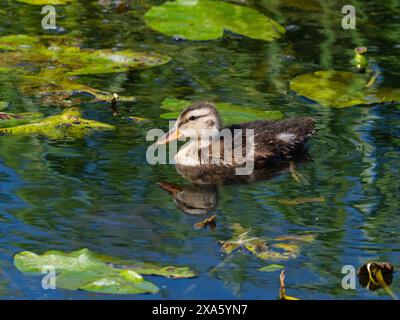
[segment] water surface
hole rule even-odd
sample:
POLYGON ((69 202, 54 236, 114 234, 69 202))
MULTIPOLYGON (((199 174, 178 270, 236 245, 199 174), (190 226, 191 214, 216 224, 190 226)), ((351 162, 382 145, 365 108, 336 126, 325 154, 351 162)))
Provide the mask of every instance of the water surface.
MULTIPOLYGON (((357 30, 341 29, 341 1, 248 1, 250 5, 272 17, 288 29, 286 36, 277 41, 268 43, 229 34, 219 41, 193 42, 175 40, 147 28, 142 17, 149 7, 162 1, 131 1, 129 11, 118 12, 111 6, 101 6, 95 1, 82 1, 63 7, 57 7, 59 32, 83 37, 87 48, 118 48, 165 53, 173 59, 169 64, 143 71, 82 77, 87 84, 97 88, 136 97, 136 103, 119 103, 120 115, 115 117, 103 103, 82 105, 84 116, 116 125, 117 131, 92 134, 81 140, 55 140, 34 136, 0 136, 0 297, 11 299, 102 299, 117 298, 140 299, 277 299, 279 287, 279 272, 263 273, 257 269, 271 263, 241 252, 227 256, 222 254, 218 242, 232 237, 231 224, 236 223, 251 229, 255 235, 269 239, 286 234, 301 235, 311 232, 317 236, 312 243, 305 245, 297 258, 281 262, 285 266, 288 294, 305 299, 389 299, 383 292, 369 292, 358 285, 356 290, 345 290, 341 288, 342 266, 351 264, 357 267, 370 260, 390 261, 398 267, 400 256, 400 217, 399 212, 400 176, 399 106, 356 107, 335 109, 310 104, 289 93, 287 80, 299 74, 324 69, 348 70, 354 47, 368 46, 370 55, 384 71, 383 85, 397 87, 400 77, 400 3, 396 1, 352 1, 357 10, 357 30), (298 184, 287 171, 267 181, 243 185, 226 185, 218 188, 218 204, 210 213, 217 215, 217 230, 194 230, 193 225, 205 217, 186 214, 176 207, 170 196, 156 184, 161 181, 183 185, 191 184, 180 176, 172 165, 148 165, 145 155, 149 143, 144 138, 150 128, 168 128, 168 122, 159 119, 161 101, 167 97, 225 102, 262 109, 279 110, 287 117, 311 116, 317 120, 318 132, 309 143, 311 161, 296 168, 309 181, 307 185, 298 184), (181 280, 147 277, 162 289, 158 294, 113 296, 78 291, 42 290, 40 277, 27 277, 13 267, 13 255, 23 249, 40 253, 50 250, 72 251, 85 247, 99 253, 129 259, 190 266, 199 273, 197 278, 181 280), (325 202, 293 206, 282 204, 279 199, 325 197, 325 202), (130 115, 148 118, 148 122, 136 123, 125 119, 130 115)), ((32 35, 47 34, 40 27, 41 14, 38 7, 3 1, 1 7, 0 34, 26 33, 32 35)), ((1 79, 0 100, 10 102, 12 112, 35 111, 51 114, 61 111, 60 107, 43 107, 37 97, 19 93, 13 79, 1 79)), ((392 286, 393 292, 400 292, 400 283, 396 274, 392 286)))

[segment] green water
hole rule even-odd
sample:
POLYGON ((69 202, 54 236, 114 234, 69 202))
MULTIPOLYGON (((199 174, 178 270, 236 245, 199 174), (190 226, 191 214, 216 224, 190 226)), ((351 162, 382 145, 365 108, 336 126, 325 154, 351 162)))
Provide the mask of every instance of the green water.
MULTIPOLYGON (((136 97, 136 103, 120 102, 117 117, 103 103, 86 103, 81 106, 84 116, 115 125, 116 131, 91 134, 83 139, 56 140, 35 136, 0 136, 0 297, 15 299, 73 298, 186 299, 276 299, 279 291, 279 271, 264 273, 257 269, 274 262, 261 260, 245 252, 222 255, 218 241, 231 238, 234 222, 251 229, 254 235, 271 239, 284 235, 316 234, 316 240, 302 247, 299 256, 294 259, 275 262, 285 266, 288 294, 304 299, 390 299, 383 291, 369 292, 358 284, 355 290, 342 290, 342 267, 349 264, 358 267, 369 260, 389 261, 396 267, 400 266, 399 206, 400 178, 400 109, 396 106, 355 107, 336 109, 310 104, 292 95, 288 89, 288 79, 300 74, 323 69, 348 70, 355 46, 368 46, 369 56, 379 64, 384 76, 382 85, 397 87, 400 79, 400 1, 350 1, 357 9, 357 30, 341 29, 341 6, 346 3, 330 1, 247 1, 249 5, 265 13, 286 27, 289 32, 276 42, 262 42, 227 33, 221 40, 201 42, 175 40, 149 29, 143 21, 143 15, 153 5, 163 1, 130 1, 128 10, 117 10, 111 5, 101 5, 96 1, 80 1, 57 9, 57 24, 61 29, 51 34, 71 34, 81 37, 88 48, 116 48, 165 53, 173 59, 166 65, 141 71, 80 77, 82 82, 96 88, 136 97), (217 230, 195 230, 193 225, 206 217, 189 215, 177 208, 170 195, 158 186, 157 182, 167 182, 185 186, 191 185, 170 165, 149 165, 146 160, 146 149, 152 143, 145 140, 146 132, 153 128, 167 129, 168 122, 159 118, 161 102, 167 97, 225 102, 262 109, 279 110, 287 117, 311 116, 317 121, 318 133, 309 141, 309 152, 312 160, 296 168, 309 184, 300 184, 286 171, 269 180, 250 184, 226 185, 210 190, 211 196, 218 203, 209 213, 217 215, 217 230), (85 247, 99 253, 123 258, 189 266, 198 272, 197 278, 176 280, 148 276, 161 290, 158 294, 117 296, 65 290, 42 290, 40 277, 26 277, 13 266, 13 255, 23 249, 40 253, 50 250, 72 251, 85 247), (325 202, 284 205, 280 199, 325 197, 325 202), (137 123, 125 118, 132 115, 146 118, 150 121, 137 123)), ((50 33, 41 29, 40 7, 2 0, 0 10, 0 35, 20 33, 41 35, 50 33)), ((19 93, 17 79, 1 77, 0 100, 9 102, 11 112, 40 111, 48 115, 60 112, 61 107, 44 107, 37 96, 19 93)), ((400 282, 396 273, 391 288, 396 293, 400 294, 400 282)))

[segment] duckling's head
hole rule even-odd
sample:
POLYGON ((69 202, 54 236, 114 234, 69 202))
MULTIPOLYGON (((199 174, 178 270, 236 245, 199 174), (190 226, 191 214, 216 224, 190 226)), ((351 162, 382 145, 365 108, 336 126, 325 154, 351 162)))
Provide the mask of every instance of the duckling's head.
POLYGON ((212 136, 218 133, 221 126, 221 122, 219 114, 214 104, 207 102, 198 102, 186 108, 180 115, 176 121, 172 129, 157 141, 158 144, 165 144, 182 137, 194 139, 200 139, 203 135, 212 136))

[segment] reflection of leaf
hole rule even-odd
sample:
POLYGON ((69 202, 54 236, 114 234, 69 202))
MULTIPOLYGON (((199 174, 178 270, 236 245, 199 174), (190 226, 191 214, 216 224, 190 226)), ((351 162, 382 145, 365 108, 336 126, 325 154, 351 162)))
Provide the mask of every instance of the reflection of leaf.
POLYGON ((288 236, 283 236, 275 238, 272 242, 280 241, 281 242, 271 244, 270 246, 279 250, 274 250, 269 247, 266 240, 262 238, 249 236, 250 230, 243 229, 240 224, 234 224, 232 228, 234 232, 234 237, 229 240, 220 242, 222 246, 222 251, 229 254, 237 249, 242 248, 246 249, 257 257, 263 260, 286 260, 296 258, 300 251, 300 244, 306 242, 310 242, 315 238, 313 235, 295 236, 290 235, 288 236))
MULTIPOLYGON (((284 118, 283 117, 282 113, 278 111, 271 111, 255 109, 248 107, 243 107, 234 105, 227 103, 216 103, 217 108, 222 118, 224 125, 228 125, 242 122, 258 120, 272 120, 284 118)), ((161 114, 160 118, 169 119, 177 119, 180 113, 183 109, 191 104, 191 102, 183 100, 175 99, 165 99, 162 104, 162 108, 173 112, 161 114)))
MULTIPOLYGON (((117 263, 121 260, 96 254, 87 249, 84 249, 68 253, 56 251, 50 251, 40 255, 27 251, 18 253, 14 258, 14 263, 17 269, 25 273, 41 273, 44 266, 50 266, 54 268, 56 272, 56 284, 58 288, 73 290, 83 290, 103 293, 122 294, 150 293, 154 293, 158 292, 158 288, 152 283, 145 280, 139 273, 145 274, 166 275, 165 268, 174 268, 177 272, 181 268, 175 267, 161 267, 151 264, 136 263, 131 261, 125 266, 116 267, 117 263)), ((182 277, 193 276, 193 273, 189 273, 186 267, 185 272, 182 277)))
POLYGON ((367 75, 340 71, 330 70, 328 71, 317 71, 313 73, 301 75, 296 77, 290 81, 290 89, 297 94, 318 103, 323 106, 341 108, 359 105, 367 105, 385 103, 392 103, 400 101, 400 90, 389 88, 377 88, 367 87, 369 79, 367 75))
POLYGON ((285 268, 284 267, 284 266, 276 264, 272 264, 258 269, 259 271, 266 272, 271 272, 285 268))
POLYGON ((67 136, 71 137, 82 138, 87 133, 93 130, 110 130, 114 129, 114 126, 100 122, 81 118, 81 114, 78 108, 67 108, 64 112, 59 115, 52 116, 23 125, 7 128, 0 129, 0 134, 9 134, 20 135, 39 134, 47 136, 51 138, 61 138, 67 136))
POLYGON ((199 0, 177 0, 175 1, 168 1, 161 5, 152 7, 145 15, 145 21, 153 29, 171 36, 176 36, 190 40, 210 40, 217 39, 223 36, 224 30, 243 35, 251 38, 269 41, 279 38, 285 33, 285 29, 275 21, 265 16, 256 10, 248 7, 231 4, 221 1, 199 0))
POLYGON ((29 123, 35 120, 42 118, 43 116, 41 113, 35 112, 22 113, 18 114, 4 113, 0 112, 0 128, 10 127, 24 124, 29 123))

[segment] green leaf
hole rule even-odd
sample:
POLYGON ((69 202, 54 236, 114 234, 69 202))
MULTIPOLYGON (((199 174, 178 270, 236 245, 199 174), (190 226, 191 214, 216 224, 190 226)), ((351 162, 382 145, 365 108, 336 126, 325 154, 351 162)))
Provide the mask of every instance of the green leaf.
POLYGON ((81 114, 78 108, 67 108, 61 114, 34 121, 28 124, 15 126, 16 127, 0 128, 0 134, 26 135, 35 134, 40 134, 52 138, 57 138, 70 137, 81 138, 86 134, 94 130, 113 130, 114 126, 100 122, 81 118, 81 114))
POLYGON ((330 70, 328 71, 317 71, 313 73, 301 75, 296 77, 290 81, 290 89, 298 95, 318 103, 323 106, 338 108, 348 107, 358 105, 371 105, 385 103, 393 103, 400 102, 400 89, 367 87, 370 76, 363 74, 341 71, 330 70))
POLYGON ((190 40, 210 40, 222 38, 224 31, 229 31, 255 39, 270 41, 280 38, 285 33, 285 29, 276 22, 254 9, 247 7, 221 1, 205 0, 177 0, 175 1, 168 1, 161 5, 152 7, 145 15, 145 22, 153 29, 171 36, 175 36, 190 40))
MULTIPOLYGON (((278 111, 273 111, 261 110, 248 107, 243 107, 234 105, 227 103, 217 103, 216 105, 218 110, 220 113, 224 125, 229 125, 242 122, 258 120, 274 120, 283 118, 283 114, 278 111)), ((160 115, 160 118, 174 120, 172 119, 177 119, 181 111, 183 111, 187 106, 191 105, 191 102, 183 100, 169 98, 164 100, 162 104, 162 108, 174 112, 165 113, 160 115)))
MULTIPOLYGON (((112 97, 112 93, 92 88, 79 82, 74 76, 123 72, 130 70, 144 69, 165 64, 172 60, 167 56, 160 54, 145 52, 136 52, 128 50, 117 51, 105 49, 97 50, 82 48, 81 40, 65 36, 45 36, 9 35, 0 38, 0 63, 0 70, 5 71, 12 69, 18 80, 18 89, 25 94, 38 94, 42 96, 45 104, 71 106, 69 99, 76 91, 86 92, 93 95, 96 100, 106 101, 112 97), (48 67, 51 61, 51 68, 48 67), (27 63, 30 67, 26 68, 27 63)), ((120 100, 127 99, 132 100, 132 97, 125 97, 121 96, 120 100)))
POLYGON ((148 263, 140 263, 132 261, 128 261, 97 254, 87 249, 82 249, 77 251, 66 253, 58 251, 49 251, 41 255, 31 252, 26 251, 18 253, 14 257, 14 263, 17 269, 24 273, 33 274, 40 274, 45 266, 52 266, 56 272, 56 287, 71 290, 81 290, 113 294, 157 293, 159 289, 154 284, 145 280, 139 273, 167 276, 176 278, 191 277, 195 274, 187 268, 173 267, 163 267, 148 263), (169 269, 168 273, 164 270, 169 269), (123 260, 124 264, 120 265, 123 260))
POLYGON ((284 267, 284 266, 276 264, 272 264, 258 269, 259 271, 266 272, 271 272, 285 268, 284 267))

